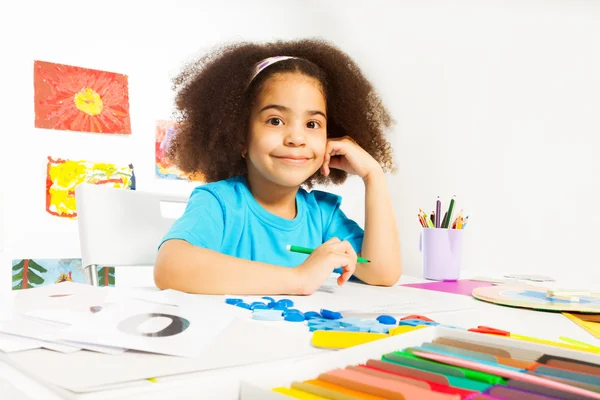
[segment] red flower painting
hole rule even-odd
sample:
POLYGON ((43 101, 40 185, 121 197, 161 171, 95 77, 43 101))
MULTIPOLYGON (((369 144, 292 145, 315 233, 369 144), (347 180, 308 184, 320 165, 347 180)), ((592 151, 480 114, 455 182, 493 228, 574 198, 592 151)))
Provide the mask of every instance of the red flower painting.
POLYGON ((34 70, 35 127, 49 129, 112 134, 131 134, 131 128, 129 110, 128 79, 126 75, 103 71, 41 61, 34 61, 34 70))

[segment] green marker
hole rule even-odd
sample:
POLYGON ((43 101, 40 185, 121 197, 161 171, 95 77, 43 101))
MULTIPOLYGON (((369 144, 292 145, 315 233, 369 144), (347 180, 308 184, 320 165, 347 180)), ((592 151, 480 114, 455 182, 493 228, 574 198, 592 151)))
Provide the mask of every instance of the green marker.
POLYGON ((451 200, 449 206, 449 208, 447 212, 447 218, 445 222, 445 226, 442 227, 445 228, 451 228, 451 224, 452 214, 456 196, 454 196, 451 200))
MULTIPOLYGON (((299 246, 290 245, 286 245, 286 250, 293 252, 306 254, 310 254, 315 250, 313 249, 307 248, 299 246)), ((357 261, 360 263, 369 263, 370 261, 364 258, 358 256, 357 261)))

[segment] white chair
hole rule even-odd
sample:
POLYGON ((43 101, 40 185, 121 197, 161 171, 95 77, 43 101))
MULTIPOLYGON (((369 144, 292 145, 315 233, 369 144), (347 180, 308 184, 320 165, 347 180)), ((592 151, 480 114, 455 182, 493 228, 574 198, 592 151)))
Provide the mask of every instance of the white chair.
POLYGON ((82 263, 84 268, 87 284, 98 286, 97 268, 105 266, 124 267, 153 267, 158 247, 162 238, 168 231, 175 219, 163 217, 161 203, 187 203, 189 198, 185 197, 115 188, 107 186, 82 183, 75 189, 82 263))

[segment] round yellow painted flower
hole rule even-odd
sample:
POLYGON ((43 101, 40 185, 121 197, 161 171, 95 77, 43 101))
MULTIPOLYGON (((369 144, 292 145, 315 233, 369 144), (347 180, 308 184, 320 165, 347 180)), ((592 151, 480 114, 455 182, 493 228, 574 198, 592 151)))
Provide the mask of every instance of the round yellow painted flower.
POLYGON ((103 102, 99 94, 94 90, 90 88, 82 88, 74 97, 74 101, 76 108, 90 115, 97 115, 101 113, 103 108, 103 102))

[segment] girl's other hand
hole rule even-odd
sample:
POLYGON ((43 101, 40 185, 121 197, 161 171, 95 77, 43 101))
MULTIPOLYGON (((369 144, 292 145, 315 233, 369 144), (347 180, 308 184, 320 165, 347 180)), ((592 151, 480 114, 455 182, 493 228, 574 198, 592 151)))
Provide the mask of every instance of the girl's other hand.
POLYGON ((315 249, 301 265, 295 268, 301 284, 301 292, 305 295, 311 294, 318 289, 334 270, 341 267, 344 272, 336 279, 339 286, 343 285, 352 275, 356 268, 357 258, 357 254, 348 241, 341 241, 337 238, 332 238, 315 249))

